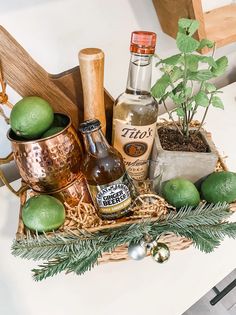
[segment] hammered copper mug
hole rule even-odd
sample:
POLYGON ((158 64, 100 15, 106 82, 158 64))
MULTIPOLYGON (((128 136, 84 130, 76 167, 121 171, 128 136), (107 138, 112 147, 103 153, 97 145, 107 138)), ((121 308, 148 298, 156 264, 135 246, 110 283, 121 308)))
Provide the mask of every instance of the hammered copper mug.
POLYGON ((51 194, 53 196, 60 200, 63 204, 65 204, 70 207, 76 207, 80 202, 87 203, 92 203, 92 200, 89 192, 88 189, 84 175, 81 172, 76 180, 75 180, 70 184, 62 189, 51 194))
POLYGON ((20 174, 24 182, 30 186, 34 191, 51 193, 65 187, 77 178, 80 168, 82 156, 82 148, 76 132, 71 123, 71 118, 63 114, 54 114, 56 119, 65 127, 63 130, 56 134, 45 138, 27 141, 28 140, 20 140, 11 129, 8 132, 8 138, 11 142, 12 149, 15 161, 19 169, 20 174))

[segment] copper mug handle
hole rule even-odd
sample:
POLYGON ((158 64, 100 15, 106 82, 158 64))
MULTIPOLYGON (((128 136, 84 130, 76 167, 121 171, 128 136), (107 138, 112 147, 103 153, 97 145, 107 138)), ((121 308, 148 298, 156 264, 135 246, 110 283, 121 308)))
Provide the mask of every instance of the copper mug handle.
MULTIPOLYGON (((1 168, 0 169, 0 178, 5 185, 9 188, 9 190, 17 196, 19 197, 21 193, 25 191, 25 189, 26 191, 28 186, 24 183, 23 184, 17 191, 11 186, 4 174, 1 168)), ((9 155, 4 158, 0 158, 0 166, 8 163, 14 160, 14 156, 12 151, 9 155)))

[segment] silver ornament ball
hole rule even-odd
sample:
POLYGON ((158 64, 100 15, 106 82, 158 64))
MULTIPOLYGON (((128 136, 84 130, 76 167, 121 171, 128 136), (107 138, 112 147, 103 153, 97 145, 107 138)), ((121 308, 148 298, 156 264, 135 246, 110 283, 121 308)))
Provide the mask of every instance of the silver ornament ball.
POLYGON ((157 243, 151 250, 151 254, 154 260, 159 263, 162 263, 168 260, 170 256, 170 251, 168 247, 168 246, 163 243, 157 243))
POLYGON ((128 253, 129 257, 135 260, 140 260, 146 257, 147 251, 146 247, 143 242, 142 244, 131 243, 128 248, 128 253))

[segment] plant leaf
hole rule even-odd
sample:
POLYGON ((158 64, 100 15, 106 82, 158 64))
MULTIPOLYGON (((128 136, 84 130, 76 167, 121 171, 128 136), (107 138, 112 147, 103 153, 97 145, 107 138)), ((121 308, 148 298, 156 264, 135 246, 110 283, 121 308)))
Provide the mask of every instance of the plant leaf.
POLYGON ((171 91, 175 94, 176 94, 176 93, 181 91, 183 88, 183 84, 181 81, 175 88, 175 89, 171 91))
POLYGON ((211 69, 212 73, 213 73, 214 77, 217 77, 225 73, 226 70, 228 65, 228 60, 226 56, 224 56, 216 60, 216 67, 211 69))
POLYGON ((190 53, 194 51, 198 48, 199 44, 199 42, 193 38, 189 36, 179 32, 178 31, 176 40, 177 46, 181 52, 186 53, 190 53))
POLYGON ((188 34, 191 36, 194 34, 199 27, 199 22, 196 20, 192 20, 192 22, 188 29, 188 34))
POLYGON ((157 63, 156 62, 156 66, 157 66, 162 63, 169 65, 176 65, 178 63, 182 56, 180 55, 182 54, 177 54, 172 56, 162 60, 157 63))
POLYGON ((188 79, 198 81, 205 81, 211 79, 213 76, 212 72, 209 70, 201 70, 194 72, 188 71, 187 75, 188 79))
POLYGON ((180 117, 184 117, 185 115, 185 114, 184 110, 180 107, 175 110, 175 111, 179 118, 180 117))
POLYGON ((208 107, 207 106, 209 105, 209 101, 208 97, 206 93, 202 91, 200 91, 196 94, 195 99, 195 101, 198 106, 208 107))
POLYGON ((197 55, 191 54, 192 55, 188 55, 184 58, 186 58, 186 62, 187 68, 191 71, 197 71, 198 69, 198 65, 199 59, 197 55))
POLYGON ((217 96, 213 96, 211 102, 212 105, 217 108, 224 109, 224 106, 222 100, 217 96))
POLYGON ((161 101, 165 100, 164 101, 169 97, 171 97, 174 102, 174 99, 172 98, 174 98, 176 93, 182 91, 183 87, 183 85, 181 81, 175 88, 176 89, 174 89, 170 92, 165 93, 162 97, 160 101, 161 101))
POLYGON ((185 96, 185 97, 189 97, 192 93, 192 88, 190 87, 186 87, 183 89, 185 96))
POLYGON ((194 102, 192 102, 190 103, 186 106, 187 111, 188 110, 192 110, 194 102))
POLYGON ((170 78, 172 82, 176 82, 177 81, 182 77, 183 71, 180 67, 176 67, 176 65, 171 72, 169 74, 170 78))
POLYGON ((214 42, 210 40, 206 39, 202 39, 200 42, 200 44, 198 48, 200 50, 206 47, 211 48, 215 47, 214 46, 214 42))
POLYGON ((178 22, 179 29, 182 33, 183 28, 184 29, 187 31, 188 35, 192 36, 195 33, 199 26, 199 22, 196 20, 188 19, 184 18, 180 18, 178 22))
POLYGON ((217 68, 217 64, 212 56, 198 56, 199 61, 204 63, 208 63, 210 67, 211 65, 213 68, 217 68))
POLYGON ((195 20, 184 18, 180 18, 178 21, 178 27, 185 28, 189 28, 192 23, 192 21, 193 21, 195 20))
POLYGON ((186 60, 187 66, 190 71, 197 71, 199 62, 206 63, 207 63, 214 68, 217 68, 217 65, 213 57, 209 56, 203 56, 192 54, 186 56, 186 60))
POLYGON ((216 88, 214 84, 207 82, 206 81, 204 85, 206 90, 210 93, 217 90, 216 89, 216 88))
POLYGON ((180 105, 185 101, 185 97, 180 94, 181 93, 175 94, 174 94, 170 92, 169 95, 171 99, 172 99, 175 104, 180 105))
POLYGON ((170 83, 169 76, 166 74, 165 74, 158 80, 157 80, 153 87, 151 89, 152 96, 156 98, 162 98, 160 97, 164 96, 166 89, 169 85, 170 83))

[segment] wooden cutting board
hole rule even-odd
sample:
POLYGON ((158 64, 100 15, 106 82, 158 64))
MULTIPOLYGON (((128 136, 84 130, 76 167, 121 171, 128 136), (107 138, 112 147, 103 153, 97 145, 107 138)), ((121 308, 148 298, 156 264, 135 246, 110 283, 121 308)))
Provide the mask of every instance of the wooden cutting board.
MULTIPOLYGON (((0 28, 0 60, 6 82, 18 93, 23 97, 24 96, 35 95, 40 96, 50 102, 55 112, 62 112, 71 116, 74 125, 77 129, 79 122, 83 121, 83 97, 81 79, 79 66, 73 68, 59 74, 50 74, 39 65, 25 50, 1 25, 0 28)), ((107 126, 107 132, 108 138, 110 138, 111 132, 112 108, 114 100, 112 98, 106 90, 104 90, 104 94, 106 110, 107 126)))

